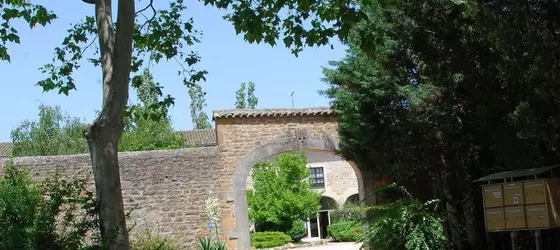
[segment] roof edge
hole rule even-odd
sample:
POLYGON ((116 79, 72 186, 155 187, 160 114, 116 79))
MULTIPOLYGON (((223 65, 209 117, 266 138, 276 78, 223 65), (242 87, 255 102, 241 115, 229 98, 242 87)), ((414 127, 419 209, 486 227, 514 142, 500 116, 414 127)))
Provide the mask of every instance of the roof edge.
POLYGON ((311 116, 318 115, 322 116, 327 115, 334 115, 335 111, 328 107, 313 107, 309 108, 298 108, 300 109, 292 108, 290 109, 286 108, 264 109, 237 109, 217 110, 213 111, 213 119, 223 118, 260 117, 268 117, 291 116, 311 116))

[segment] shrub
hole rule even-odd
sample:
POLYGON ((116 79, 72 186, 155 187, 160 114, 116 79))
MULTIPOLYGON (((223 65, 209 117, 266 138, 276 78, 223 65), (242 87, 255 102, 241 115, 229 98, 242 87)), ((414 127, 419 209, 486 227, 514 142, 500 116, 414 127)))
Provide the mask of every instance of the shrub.
POLYGON ((334 223, 328 226, 328 231, 331 237, 336 241, 358 241, 363 238, 362 225, 361 223, 352 221, 342 221, 340 222, 334 223))
POLYGON ((176 241, 166 238, 160 235, 155 234, 149 230, 141 230, 136 233, 132 238, 131 243, 131 249, 134 250, 177 250, 181 249, 179 245, 176 241))
POLYGON ((268 248, 280 246, 284 245, 290 242, 291 242, 291 237, 281 232, 255 232, 252 236, 251 242, 253 247, 258 248, 268 248))
POLYGON ((293 242, 298 242, 303 238, 305 237, 307 231, 304 225, 304 222, 299 221, 294 223, 292 227, 287 233, 291 238, 293 242))
POLYGON ((331 219, 333 224, 339 222, 346 221, 363 222, 364 220, 363 215, 364 209, 359 206, 359 205, 351 203, 348 203, 343 206, 330 213, 331 215, 331 219))
POLYGON ((384 250, 402 250, 425 249, 447 249, 447 240, 443 233, 443 222, 439 215, 433 212, 433 207, 437 200, 422 202, 410 196, 403 187, 392 184, 376 190, 376 192, 384 192, 387 190, 399 191, 404 195, 396 200, 387 204, 374 206, 368 209, 373 210, 373 222, 367 231, 364 236, 364 246, 369 249, 384 250))
POLYGON ((78 180, 66 181, 61 179, 59 173, 41 183, 34 182, 27 174, 15 168, 10 162, 4 169, 4 174, 0 179, 0 249, 34 250, 39 249, 73 249, 80 250, 100 248, 98 227, 97 206, 92 193, 85 190, 87 180, 78 180))

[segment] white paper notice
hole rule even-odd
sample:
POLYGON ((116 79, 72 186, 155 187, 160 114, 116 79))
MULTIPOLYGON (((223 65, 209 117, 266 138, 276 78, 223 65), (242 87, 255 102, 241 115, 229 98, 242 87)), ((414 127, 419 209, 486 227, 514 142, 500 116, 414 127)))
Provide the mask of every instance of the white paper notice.
POLYGON ((496 198, 501 198, 501 191, 496 191, 498 192, 493 192, 493 197, 496 198))

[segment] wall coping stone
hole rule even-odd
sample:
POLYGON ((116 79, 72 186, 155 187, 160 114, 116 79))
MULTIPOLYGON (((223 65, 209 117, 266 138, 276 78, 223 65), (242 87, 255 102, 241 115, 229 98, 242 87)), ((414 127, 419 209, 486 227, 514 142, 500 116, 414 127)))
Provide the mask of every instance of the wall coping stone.
MULTIPOLYGON (((156 157, 165 157, 170 158, 190 156, 196 156, 205 158, 219 156, 219 150, 217 146, 210 146, 208 147, 182 148, 176 149, 143 151, 121 152, 118 153, 119 161, 125 161, 129 159, 147 159, 156 157)), ((17 165, 40 161, 44 162, 53 161, 63 161, 72 160, 76 161, 76 159, 81 162, 90 162, 90 154, 77 154, 75 155, 64 155, 42 156, 31 156, 8 158, 0 158, 0 163, 2 166, 11 160, 17 165)))

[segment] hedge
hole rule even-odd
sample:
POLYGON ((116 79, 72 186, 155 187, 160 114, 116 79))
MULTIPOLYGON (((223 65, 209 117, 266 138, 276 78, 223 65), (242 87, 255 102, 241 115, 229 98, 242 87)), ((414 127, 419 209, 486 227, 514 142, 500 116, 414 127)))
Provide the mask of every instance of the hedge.
POLYGON ((291 242, 292 241, 291 237, 281 232, 256 232, 252 234, 251 241, 251 245, 256 248, 270 248, 284 245, 291 242))

